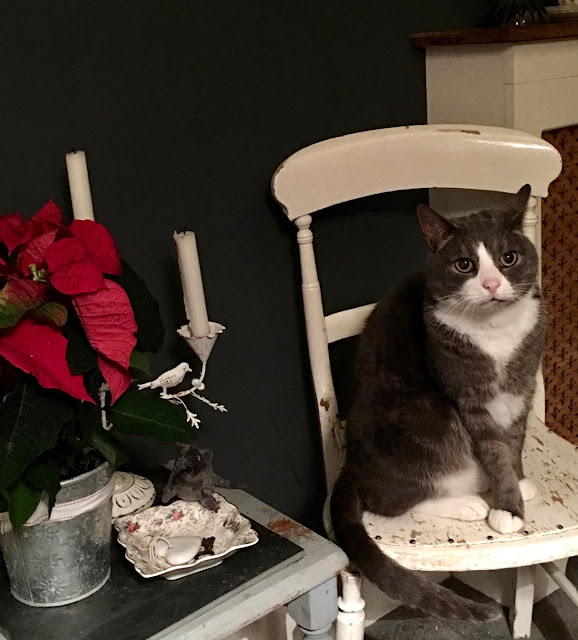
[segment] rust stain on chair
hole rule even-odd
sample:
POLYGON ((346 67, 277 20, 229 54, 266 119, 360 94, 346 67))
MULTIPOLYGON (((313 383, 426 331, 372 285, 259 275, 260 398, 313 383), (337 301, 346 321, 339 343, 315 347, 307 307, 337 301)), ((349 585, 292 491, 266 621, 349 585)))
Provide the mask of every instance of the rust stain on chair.
POLYGON ((314 539, 311 531, 298 523, 288 518, 284 518, 282 519, 270 521, 267 525, 269 529, 280 535, 298 538, 314 539))
POLYGON ((456 132, 475 135, 481 135, 481 131, 473 129, 472 130, 468 129, 446 128, 442 128, 444 129, 439 129, 440 132, 456 132))
POLYGON ((557 502, 563 505, 564 505, 564 501, 556 491, 552 491, 551 494, 553 502, 557 502))

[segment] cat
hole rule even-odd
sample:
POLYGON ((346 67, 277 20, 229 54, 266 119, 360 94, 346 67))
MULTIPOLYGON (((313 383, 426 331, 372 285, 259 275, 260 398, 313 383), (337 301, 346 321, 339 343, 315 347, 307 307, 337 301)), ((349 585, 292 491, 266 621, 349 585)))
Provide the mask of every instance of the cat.
POLYGON ((364 510, 391 518, 409 511, 468 521, 488 519, 490 527, 504 534, 523 528, 524 500, 533 498, 536 488, 523 475, 521 452, 545 336, 546 316, 537 282, 538 258, 535 248, 522 232, 524 213, 531 190, 526 184, 503 209, 479 212, 450 221, 423 204, 418 209, 419 222, 429 248, 424 272, 413 277, 378 303, 368 320, 359 341, 354 373, 353 400, 347 423, 347 450, 345 463, 332 492, 331 510, 334 535, 353 565, 385 593, 410 607, 437 616, 478 621, 495 619, 500 613, 495 604, 476 603, 405 568, 386 556, 367 534, 361 520, 364 510), (479 495, 489 488, 493 508, 479 495))

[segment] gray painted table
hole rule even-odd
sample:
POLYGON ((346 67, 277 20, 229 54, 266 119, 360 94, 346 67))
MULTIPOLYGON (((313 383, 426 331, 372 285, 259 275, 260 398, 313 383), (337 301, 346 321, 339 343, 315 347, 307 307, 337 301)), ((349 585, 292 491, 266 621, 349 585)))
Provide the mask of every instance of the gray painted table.
POLYGON ((0 614, 0 628, 14 629, 18 615, 26 627, 1 635, 0 640, 50 640, 61 631, 70 637, 91 640, 133 638, 140 640, 220 640, 286 603, 290 614, 305 633, 305 638, 323 640, 329 639, 327 632, 337 615, 337 572, 347 564, 347 557, 338 547, 243 491, 237 490, 222 490, 223 495, 248 517, 266 528, 261 531, 262 544, 258 554, 259 545, 240 552, 206 575, 200 591, 186 578, 172 582, 141 579, 118 558, 118 572, 101 592, 75 605, 52 609, 30 609, 10 598, 4 602, 0 614), (299 548, 280 540, 271 531, 296 544, 299 548), (233 567, 246 576, 228 575, 233 567))

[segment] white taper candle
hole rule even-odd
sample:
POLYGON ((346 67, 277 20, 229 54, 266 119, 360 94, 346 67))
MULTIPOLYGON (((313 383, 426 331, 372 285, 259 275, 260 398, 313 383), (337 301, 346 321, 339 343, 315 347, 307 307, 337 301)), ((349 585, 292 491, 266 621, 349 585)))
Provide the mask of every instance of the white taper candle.
POLYGON ((178 260, 182 285, 185 309, 191 331, 194 337, 206 337, 209 333, 209 324, 207 312, 195 233, 191 232, 175 233, 173 237, 177 246, 178 260))
POLYGON ((85 151, 74 151, 66 154, 66 163, 72 203, 74 220, 90 220, 94 221, 94 216, 87 166, 85 151))

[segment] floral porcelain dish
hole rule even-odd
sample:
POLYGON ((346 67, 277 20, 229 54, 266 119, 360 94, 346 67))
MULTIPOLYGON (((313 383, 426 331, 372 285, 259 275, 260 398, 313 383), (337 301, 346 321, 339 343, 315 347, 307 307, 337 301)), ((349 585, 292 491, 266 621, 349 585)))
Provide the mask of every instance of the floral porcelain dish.
POLYGON ((216 566, 239 549, 251 546, 258 542, 258 535, 251 527, 250 521, 239 513, 238 509, 218 494, 213 494, 220 507, 215 513, 196 502, 189 502, 178 500, 167 506, 158 506, 149 508, 139 513, 124 516, 116 519, 114 525, 118 532, 118 542, 126 548, 125 556, 135 567, 136 571, 144 578, 160 576, 172 580, 216 566), (172 537, 182 553, 183 543, 190 539, 191 558, 181 564, 170 564, 165 557, 167 548, 171 548, 172 537))

